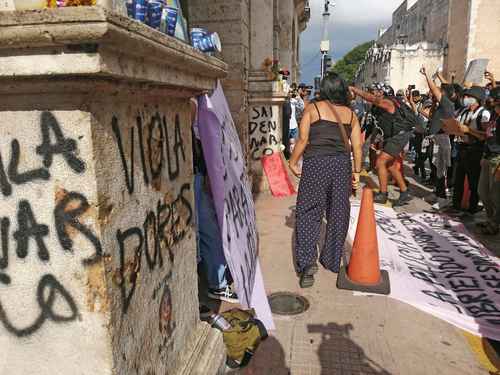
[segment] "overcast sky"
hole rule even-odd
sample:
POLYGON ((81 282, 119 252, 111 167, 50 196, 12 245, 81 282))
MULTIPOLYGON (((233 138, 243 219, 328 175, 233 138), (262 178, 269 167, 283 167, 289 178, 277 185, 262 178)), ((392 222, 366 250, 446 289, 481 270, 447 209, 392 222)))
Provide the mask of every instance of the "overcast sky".
MULTIPOLYGON (((357 45, 376 38, 378 29, 382 26, 388 27, 391 23, 392 13, 404 0, 336 0, 337 5, 331 13, 329 25, 330 51, 336 61, 357 45)), ((324 0, 310 0, 311 12, 311 19, 306 30, 301 35, 301 63, 302 81, 312 84, 314 77, 319 74, 320 66, 319 47, 322 34, 322 15, 324 7, 324 0)))

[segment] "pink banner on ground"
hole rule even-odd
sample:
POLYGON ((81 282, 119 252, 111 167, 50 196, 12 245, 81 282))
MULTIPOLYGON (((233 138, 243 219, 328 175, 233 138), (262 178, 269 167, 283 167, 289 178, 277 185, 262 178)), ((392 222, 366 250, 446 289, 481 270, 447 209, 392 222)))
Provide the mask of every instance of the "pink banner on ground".
POLYGON ((232 275, 241 305, 246 308, 253 307, 259 319, 263 321, 267 329, 274 330, 274 324, 265 289, 258 258, 258 237, 254 204, 246 169, 242 149, 222 87, 219 82, 217 88, 210 97, 206 95, 200 97, 198 101, 198 126, 212 191, 217 217, 221 230, 225 257, 232 275))
MULTIPOLYGON (((462 224, 440 215, 427 213, 421 214, 398 213, 390 208, 376 205, 377 232, 381 267, 389 272, 391 287, 390 297, 407 303, 421 310, 474 334, 500 340, 500 261, 469 234, 462 224)), ((348 236, 348 242, 353 243, 359 210, 359 202, 353 202, 351 213, 351 223, 348 236)))
POLYGON ((275 153, 268 156, 263 156, 261 161, 269 184, 272 195, 276 197, 285 197, 296 194, 296 192, 288 174, 282 158, 280 153, 275 153))

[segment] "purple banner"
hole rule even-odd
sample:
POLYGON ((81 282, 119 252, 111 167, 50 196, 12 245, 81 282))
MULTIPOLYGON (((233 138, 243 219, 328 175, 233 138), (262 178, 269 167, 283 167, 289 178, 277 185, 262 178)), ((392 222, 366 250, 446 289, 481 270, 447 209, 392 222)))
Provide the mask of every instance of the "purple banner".
POLYGON ((220 84, 210 97, 206 95, 200 97, 198 101, 198 126, 218 220, 223 239, 224 252, 241 304, 246 307, 253 307, 268 329, 273 329, 272 317, 264 289, 262 276, 258 262, 258 237, 256 224, 255 209, 241 146, 223 90, 220 84))

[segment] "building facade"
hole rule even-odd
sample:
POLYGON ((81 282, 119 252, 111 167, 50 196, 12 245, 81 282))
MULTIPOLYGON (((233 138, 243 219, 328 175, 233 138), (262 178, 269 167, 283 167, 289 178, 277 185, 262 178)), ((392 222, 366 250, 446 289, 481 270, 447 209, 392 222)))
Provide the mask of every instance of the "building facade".
POLYGON ((356 85, 366 86, 374 82, 383 82, 391 85, 396 89, 403 89, 413 84, 419 89, 426 90, 427 86, 419 71, 423 64, 432 73, 441 68, 447 77, 455 76, 457 81, 463 81, 467 65, 473 60, 479 58, 490 58, 488 69, 500 73, 500 43, 495 36, 500 32, 500 2, 493 0, 406 0, 393 12, 392 25, 386 30, 382 30, 375 44, 368 52, 356 75, 356 85))
POLYGON ((186 0, 189 11, 189 20, 191 27, 201 27, 218 32, 222 42, 223 50, 220 57, 229 65, 229 75, 222 83, 240 138, 254 182, 255 189, 265 188, 265 180, 262 173, 261 157, 278 151, 281 145, 281 107, 285 97, 281 83, 269 78, 269 67, 265 65, 266 61, 279 61, 279 66, 290 71, 290 82, 296 82, 299 77, 299 65, 300 33, 305 30, 310 17, 309 0, 220 0, 207 2, 206 0, 186 0))

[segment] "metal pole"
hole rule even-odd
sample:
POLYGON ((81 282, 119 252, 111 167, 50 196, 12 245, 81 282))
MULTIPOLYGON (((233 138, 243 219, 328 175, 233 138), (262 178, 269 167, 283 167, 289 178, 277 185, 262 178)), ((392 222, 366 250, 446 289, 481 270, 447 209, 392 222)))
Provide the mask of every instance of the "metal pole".
POLYGON ((320 45, 321 59, 321 68, 320 75, 322 79, 324 77, 325 69, 325 59, 328 54, 330 50, 330 42, 328 34, 328 24, 330 16, 329 7, 335 7, 335 2, 330 0, 325 0, 324 4, 323 21, 322 40, 320 45))

